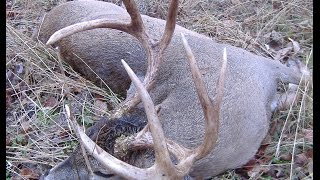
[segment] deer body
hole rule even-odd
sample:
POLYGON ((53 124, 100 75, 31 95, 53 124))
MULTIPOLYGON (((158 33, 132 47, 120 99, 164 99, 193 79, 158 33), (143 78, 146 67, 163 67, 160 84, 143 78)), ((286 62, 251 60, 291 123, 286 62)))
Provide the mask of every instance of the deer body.
MULTIPOLYGON (((166 138, 173 140, 188 148, 195 148, 203 141, 205 123, 203 122, 204 116, 195 88, 186 58, 185 51, 179 33, 184 33, 197 61, 210 98, 215 99, 216 86, 220 71, 223 48, 226 47, 228 54, 228 59, 223 99, 220 114, 218 137, 215 148, 204 158, 195 162, 191 168, 189 175, 193 177, 209 178, 230 169, 239 167, 247 162, 253 157, 267 133, 272 112, 271 106, 276 94, 277 84, 280 80, 298 84, 300 75, 294 74, 291 70, 280 63, 258 56, 239 48, 224 44, 219 44, 209 38, 186 29, 177 25, 171 41, 163 55, 163 62, 156 77, 155 82, 149 92, 151 97, 158 109, 158 115, 166 138)), ((55 45, 59 47, 63 59, 67 61, 74 69, 79 71, 91 80, 94 76, 73 53, 77 54, 84 61, 116 92, 123 93, 128 89, 131 82, 120 62, 121 59, 125 59, 135 72, 139 75, 145 75, 147 65, 146 54, 142 46, 134 37, 120 31, 107 29, 95 29, 74 34, 61 40, 55 45)), ((78 1, 66 3, 57 7, 47 14, 40 30, 39 37, 41 41, 46 42, 55 31, 74 23, 101 18, 130 19, 125 9, 109 3, 94 1, 78 1)), ((159 39, 164 30, 165 21, 142 15, 143 22, 150 36, 159 39)), ((139 167, 146 168, 152 165, 153 159, 143 154, 137 154, 132 164, 139 167)), ((59 173, 71 173, 75 171, 64 169, 73 167, 60 165, 48 174, 47 179, 58 177, 59 173)), ((145 119, 145 115, 141 113, 137 118, 145 119)), ((98 129, 98 125, 90 129, 98 129)))

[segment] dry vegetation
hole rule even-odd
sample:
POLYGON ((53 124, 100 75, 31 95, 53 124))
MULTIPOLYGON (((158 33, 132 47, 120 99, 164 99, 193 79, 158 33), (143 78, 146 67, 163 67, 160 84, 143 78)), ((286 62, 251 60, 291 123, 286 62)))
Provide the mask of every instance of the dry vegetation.
MULTIPOLYGON (((30 37, 35 27, 39 25, 42 15, 53 7, 63 2, 63 0, 7 0, 6 47, 6 124, 6 151, 7 179, 38 179, 39 175, 49 166, 53 166, 67 157, 78 144, 65 117, 63 105, 67 103, 71 104, 76 118, 85 126, 90 126, 102 116, 108 116, 108 111, 118 104, 121 99, 108 90, 97 87, 77 74, 66 64, 59 62, 56 53, 51 49, 38 42, 32 41, 30 37)), ((265 0, 246 1, 242 0, 181 0, 178 24, 190 29, 209 36, 219 42, 231 44, 285 63, 289 59, 297 59, 305 63, 312 72, 313 52, 313 4, 311 0, 291 0, 287 1, 265 0)), ((301 85, 297 91, 299 98, 297 105, 293 106, 288 110, 276 112, 271 123, 270 133, 254 159, 244 167, 236 170, 230 170, 217 178, 232 179, 250 178, 255 179, 313 179, 313 108, 312 83, 307 86, 301 85)), ((167 0, 149 1, 140 0, 138 4, 143 12, 154 17, 165 18, 167 7, 167 0)), ((280 90, 287 87, 280 85, 280 90)))

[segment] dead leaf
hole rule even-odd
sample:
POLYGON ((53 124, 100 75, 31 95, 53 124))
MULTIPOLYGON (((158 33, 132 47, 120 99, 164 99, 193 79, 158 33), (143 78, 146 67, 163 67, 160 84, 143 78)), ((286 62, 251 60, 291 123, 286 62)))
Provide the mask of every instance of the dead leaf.
MULTIPOLYGON (((265 143, 267 144, 262 144, 259 148, 255 156, 258 158, 263 157, 267 148, 268 148, 269 144, 270 143, 265 143)), ((267 137, 269 136, 270 138, 269 137, 271 143, 271 138, 269 134, 267 137)))
POLYGON ((82 89, 81 91, 81 88, 76 87, 72 87, 71 90, 71 92, 77 94, 77 93, 81 93, 82 89))
POLYGON ((51 96, 49 97, 48 97, 44 104, 44 107, 53 107, 57 105, 58 103, 58 101, 55 97, 51 96))
POLYGON ((279 9, 282 8, 282 4, 281 1, 273 0, 272 2, 272 6, 273 10, 279 9))
POLYGON ((11 10, 7 11, 6 12, 6 16, 12 19, 15 18, 15 15, 16 17, 19 13, 15 11, 11 10))
POLYGON ((255 159, 251 159, 250 161, 245 164, 242 168, 247 171, 249 171, 253 169, 257 164, 257 160, 255 159))
POLYGON ((279 126, 279 121, 277 119, 273 119, 275 120, 272 120, 269 131, 269 133, 272 137, 274 135, 277 129, 277 126, 279 126))
POLYGON ((26 179, 39 179, 40 175, 39 173, 32 169, 28 168, 23 168, 22 170, 21 168, 20 175, 26 179))
POLYGON ((307 164, 309 160, 308 159, 306 155, 304 154, 306 153, 302 153, 297 155, 296 154, 295 160, 295 164, 296 164, 300 167, 302 167, 307 164))
POLYGON ((290 38, 287 38, 292 42, 294 53, 298 53, 300 51, 300 47, 299 43, 295 41, 290 38))
POLYGON ((94 94, 94 98, 96 99, 100 99, 99 100, 104 98, 102 95, 98 94, 94 94))
POLYGON ((71 133, 72 132, 68 129, 64 129, 64 130, 59 132, 58 136, 61 138, 63 138, 69 136, 71 133))
POLYGON ((280 155, 279 159, 282 160, 287 161, 291 161, 292 159, 292 154, 290 153, 286 154, 284 154, 280 155))
POLYGON ((309 158, 313 159, 313 149, 308 149, 305 153, 307 158, 309 158))
POLYGON ((274 166, 270 166, 270 168, 268 172, 265 173, 272 177, 276 179, 277 179, 281 178, 285 176, 284 169, 280 167, 274 166))
POLYGON ((98 100, 96 99, 94 103, 95 108, 94 111, 96 116, 102 116, 104 115, 106 110, 107 110, 107 103, 100 100, 98 100))

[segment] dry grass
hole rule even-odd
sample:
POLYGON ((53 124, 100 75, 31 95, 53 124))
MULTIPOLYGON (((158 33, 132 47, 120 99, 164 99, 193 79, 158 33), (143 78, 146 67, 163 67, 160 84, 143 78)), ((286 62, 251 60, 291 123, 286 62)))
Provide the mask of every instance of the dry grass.
POLYGON ((107 102, 112 106, 116 106, 119 101, 115 96, 108 95, 105 90, 97 87, 77 74, 67 65, 59 63, 54 51, 45 47, 41 44, 35 43, 29 38, 15 30, 11 25, 7 24, 7 87, 6 91, 8 96, 7 101, 7 138, 8 142, 7 147, 7 162, 13 165, 22 163, 45 164, 53 166, 67 157, 66 153, 70 153, 77 144, 72 134, 65 117, 63 105, 66 103, 72 104, 74 115, 85 125, 91 125, 100 118, 96 114, 105 115, 109 115, 107 109, 97 104, 97 97, 102 100, 107 102), (63 67, 63 72, 68 73, 68 78, 60 72, 63 67))
MULTIPOLYGON (((66 64, 59 62, 55 52, 41 44, 30 39, 33 29, 39 25, 41 14, 64 1, 54 0, 37 1, 7 0, 7 27, 6 31, 7 43, 7 52, 6 61, 7 75, 6 90, 7 96, 6 103, 7 127, 6 134, 7 144, 6 148, 7 156, 7 180, 13 176, 22 178, 27 177, 21 174, 22 168, 32 168, 41 171, 36 173, 43 173, 44 164, 52 166, 65 159, 77 144, 64 115, 64 104, 70 103, 75 116, 84 125, 89 126, 101 116, 108 115, 108 109, 119 104, 119 99, 107 90, 97 87, 77 74, 66 64)), ((191 1, 181 0, 178 23, 187 28, 209 36, 217 41, 234 45, 263 56, 274 57, 278 50, 288 47, 289 38, 295 40, 300 46, 301 50, 296 53, 290 52, 284 57, 302 60, 312 70, 313 56, 312 52, 313 40, 313 4, 311 0, 272 1, 260 0, 253 1, 201 0, 191 1), (271 48, 266 47, 276 40, 277 44, 271 48), (277 34, 276 38, 269 35, 277 34)), ((268 179, 272 178, 285 179, 313 179, 312 160, 312 151, 313 147, 312 134, 313 130, 312 83, 308 86, 301 85, 297 92, 301 97, 297 106, 292 106, 289 110, 276 112, 271 125, 270 136, 266 141, 267 146, 256 159, 258 163, 244 172, 252 179, 268 179)), ((151 16, 164 19, 167 11, 167 1, 147 1, 139 0, 138 4, 142 10, 151 16)), ((235 179, 242 178, 238 170, 231 170, 216 178, 235 179)))

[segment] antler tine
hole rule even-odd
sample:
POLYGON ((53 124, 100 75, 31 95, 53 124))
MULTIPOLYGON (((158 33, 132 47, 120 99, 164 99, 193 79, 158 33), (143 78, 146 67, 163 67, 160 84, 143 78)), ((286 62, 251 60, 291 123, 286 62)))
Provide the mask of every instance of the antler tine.
POLYGON ((124 3, 129 14, 131 18, 131 22, 127 22, 124 20, 120 21, 118 20, 100 19, 83 22, 78 23, 71 25, 59 30, 52 35, 49 39, 46 44, 50 45, 55 43, 63 38, 76 33, 88 30, 99 28, 108 28, 115 29, 126 32, 132 35, 138 39, 143 45, 146 49, 150 48, 151 44, 148 40, 148 36, 145 30, 141 16, 137 7, 134 1, 132 0, 124 0, 124 3))
POLYGON ((141 16, 134 0, 124 0, 123 2, 127 10, 127 11, 131 17, 131 23, 134 28, 135 26, 135 29, 132 29, 139 32, 143 32, 145 31, 143 22, 141 16))
POLYGON ((194 151, 195 155, 195 160, 201 159, 209 153, 214 147, 216 143, 218 136, 220 109, 222 102, 224 82, 225 81, 226 65, 227 64, 226 49, 224 49, 222 66, 217 86, 216 93, 215 101, 216 102, 212 103, 206 89, 198 67, 196 61, 189 45, 185 37, 181 32, 182 41, 186 51, 192 75, 200 102, 204 113, 205 119, 205 135, 204 140, 200 146, 194 151))
POLYGON ((140 81, 138 78, 124 60, 121 60, 121 61, 132 81, 135 85, 143 103, 148 120, 148 122, 152 137, 153 141, 153 145, 155 153, 155 165, 159 168, 163 170, 165 172, 169 174, 173 174, 175 168, 171 161, 165 139, 164 133, 159 120, 153 103, 150 96, 144 86, 140 81))
POLYGON ((125 24, 125 22, 123 22, 115 20, 101 19, 97 19, 99 20, 94 20, 83 22, 78 23, 68 26, 57 31, 52 35, 50 37, 46 44, 47 45, 51 45, 64 38, 73 34, 84 31, 99 28, 109 28, 116 29, 121 31, 128 32, 129 30, 128 28, 129 24, 125 24))
POLYGON ((166 24, 164 33, 160 41, 160 52, 162 53, 166 48, 170 42, 174 32, 175 28, 177 14, 178 10, 178 6, 179 2, 178 0, 172 0, 169 7, 166 24))
MULTIPOLYGON (((148 91, 153 84, 159 68, 162 62, 162 56, 163 52, 171 41, 175 28, 176 23, 176 19, 178 8, 179 0, 172 0, 169 7, 166 24, 165 26, 165 30, 160 40, 156 42, 153 42, 149 37, 148 45, 150 45, 150 48, 146 48, 146 49, 148 56, 148 67, 143 84, 148 91)), ((124 106, 128 109, 135 106, 136 104, 140 102, 140 98, 139 100, 137 92, 135 95, 128 99, 124 102, 124 106)), ((147 33, 145 37, 148 37, 147 33)))

